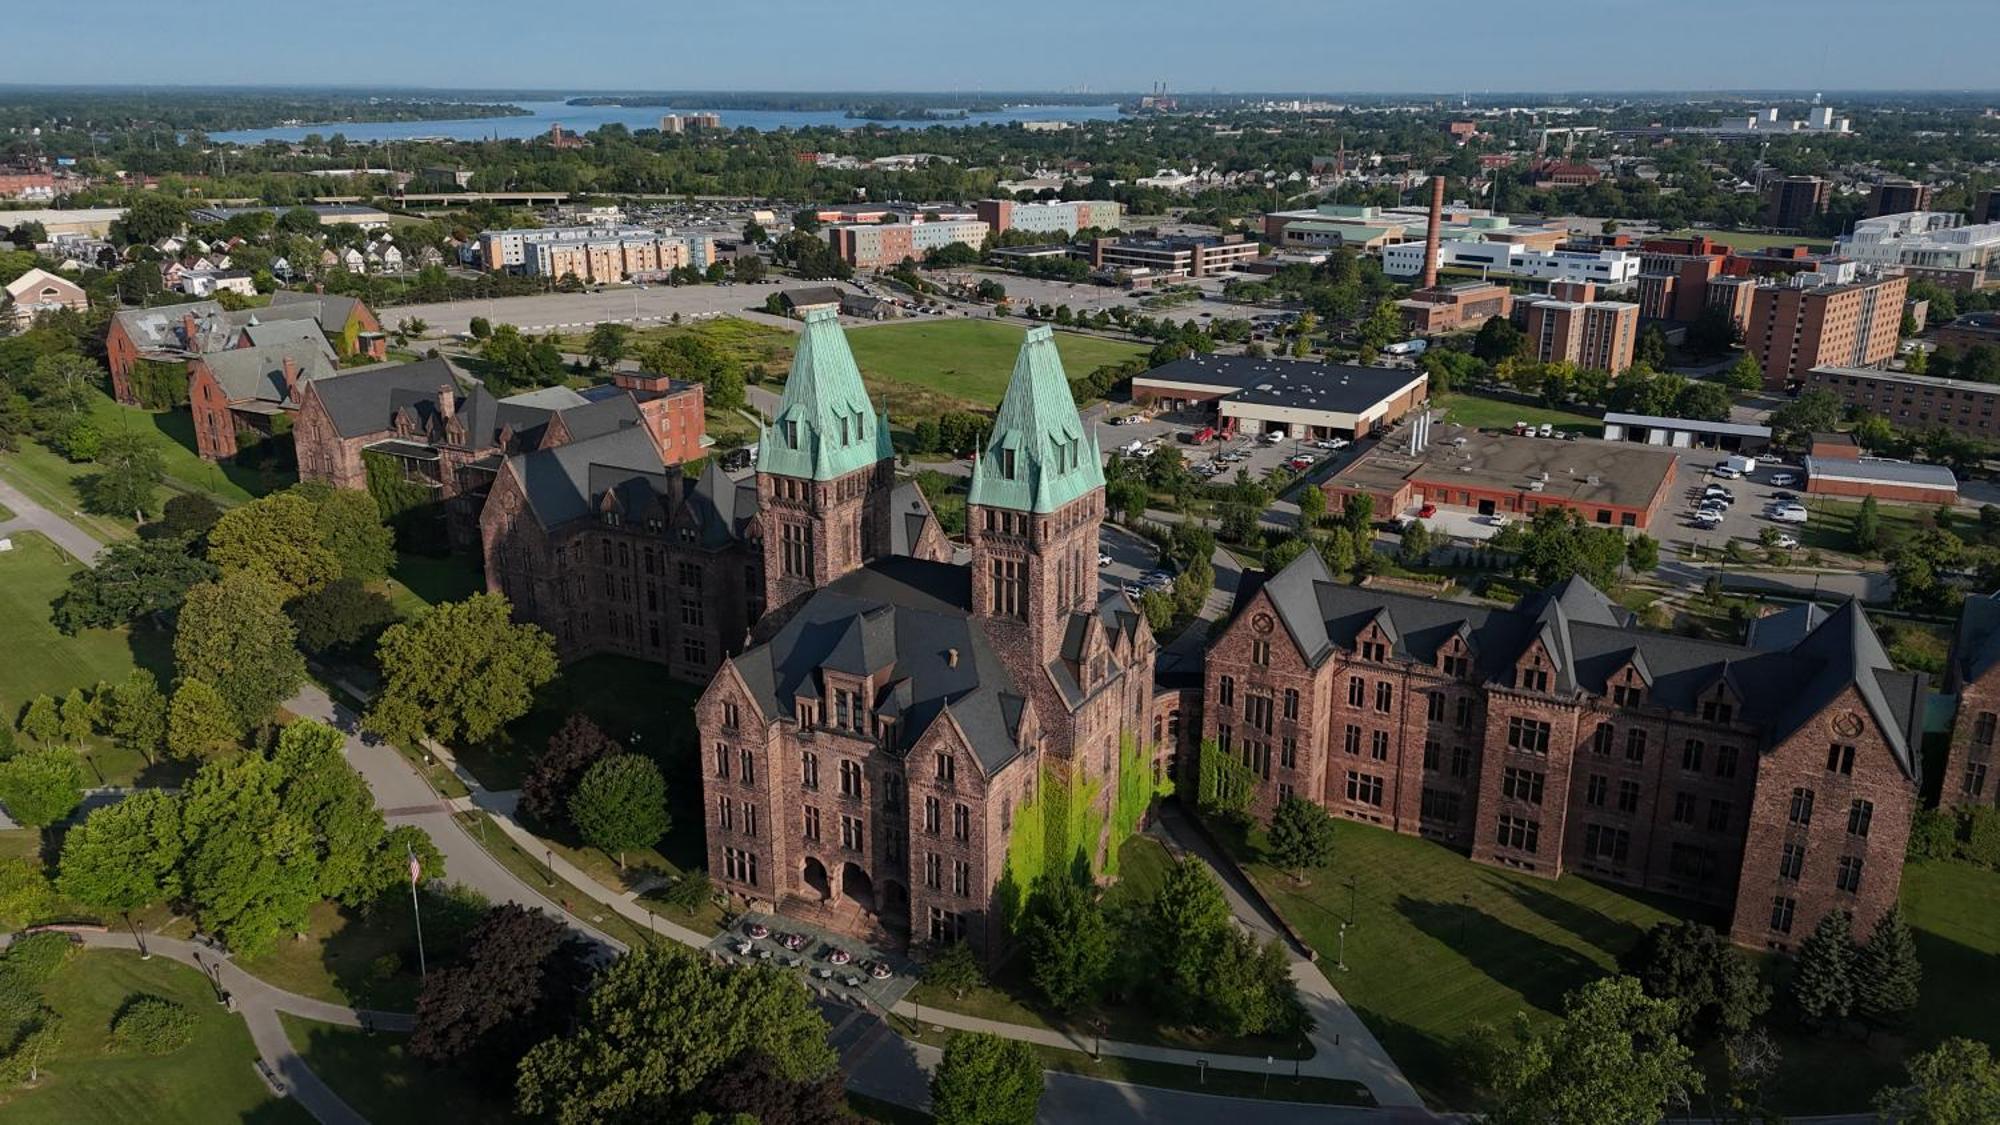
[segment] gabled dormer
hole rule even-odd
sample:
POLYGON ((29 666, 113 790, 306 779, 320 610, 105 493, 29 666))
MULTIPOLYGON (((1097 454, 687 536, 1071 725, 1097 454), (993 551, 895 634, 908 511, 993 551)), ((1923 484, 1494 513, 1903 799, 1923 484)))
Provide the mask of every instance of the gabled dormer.
POLYGON ((1553 692, 1563 670, 1556 655, 1556 647, 1545 631, 1536 637, 1515 661, 1514 686, 1520 690, 1547 693, 1553 692))
POLYGON ((1703 721, 1724 725, 1732 724, 1742 712, 1742 698, 1735 685, 1732 665, 1726 661, 1717 666, 1715 674, 1696 694, 1695 711, 1703 721))
POLYGON ((1607 678, 1605 693, 1615 706, 1623 708, 1644 706, 1650 701, 1653 677, 1642 653, 1636 648, 1627 653, 1624 663, 1607 678))
POLYGON ((1438 647, 1435 657, 1437 667, 1447 676, 1461 680, 1470 678, 1476 663, 1477 652, 1473 643, 1473 634, 1469 624, 1461 621, 1450 636, 1438 647))
POLYGON ((1375 663, 1386 663, 1401 650, 1400 636, 1387 609, 1379 610, 1357 634, 1354 646, 1356 655, 1363 660, 1375 663))

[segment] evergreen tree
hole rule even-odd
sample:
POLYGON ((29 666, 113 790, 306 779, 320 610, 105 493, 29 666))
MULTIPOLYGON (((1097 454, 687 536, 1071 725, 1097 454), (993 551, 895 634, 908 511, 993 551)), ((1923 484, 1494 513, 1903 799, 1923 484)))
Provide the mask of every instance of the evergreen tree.
POLYGON ((1038 989, 1056 1010, 1071 1014, 1097 998, 1113 956, 1112 932, 1094 893, 1064 871, 1040 876, 1029 900, 1024 919, 1024 936, 1032 977, 1038 989))
POLYGON ((941 1061, 931 1078, 932 1112, 937 1125, 1034 1125, 1043 1087, 1042 1070, 1031 1048, 1024 1042, 976 1032, 958 1032, 948 1040, 941 1061))
POLYGON ((1327 866, 1333 858, 1336 838, 1333 819, 1321 806, 1293 795, 1282 800, 1273 814, 1269 834, 1269 850, 1276 865, 1296 873, 1327 866))
POLYGON ((1881 544, 1880 520, 1875 496, 1865 496, 1853 521, 1851 532, 1853 546, 1856 551, 1863 553, 1874 552, 1881 544))
POLYGON ((1921 970, 1912 933, 1899 911, 1892 910, 1880 919, 1855 959, 1855 1007, 1858 1014, 1876 1024, 1890 1026, 1898 1024, 1914 1010, 1918 1002, 1921 970))
POLYGON ((1851 919, 1847 912, 1835 909, 1826 913, 1799 949, 1790 988, 1791 998, 1799 1013, 1810 1022, 1844 1019, 1853 1007, 1855 950, 1851 935, 1851 919))

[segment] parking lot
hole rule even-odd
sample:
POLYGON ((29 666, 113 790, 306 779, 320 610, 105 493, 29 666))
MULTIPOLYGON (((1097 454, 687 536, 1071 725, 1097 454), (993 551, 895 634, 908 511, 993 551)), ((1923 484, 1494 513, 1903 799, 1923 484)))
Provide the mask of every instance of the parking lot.
MULTIPOLYGON (((671 321, 676 314, 684 320, 721 315, 739 316, 770 324, 797 327, 796 323, 761 311, 769 294, 804 284, 787 278, 750 284, 667 286, 609 286, 598 292, 558 293, 382 308, 378 313, 386 326, 414 317, 427 322, 427 337, 454 336, 468 331, 472 317, 483 317, 493 324, 512 324, 529 332, 584 331, 595 324, 608 321, 639 325, 671 321)), ((854 287, 834 282, 813 282, 854 291, 854 287)))
POLYGON ((1338 460, 1354 456, 1352 444, 1336 452, 1316 447, 1312 442, 1287 438, 1273 444, 1259 435, 1218 439, 1197 445, 1190 441, 1191 436, 1211 423, 1205 416, 1146 416, 1144 421, 1120 425, 1117 418, 1134 416, 1128 407, 1118 406, 1109 417, 1099 417, 1097 439, 1106 456, 1130 456, 1133 444, 1152 449, 1171 444, 1179 450, 1191 469, 1214 463, 1220 470, 1203 478, 1218 484, 1230 484, 1242 479, 1260 479, 1269 471, 1297 457, 1311 457, 1313 462, 1308 471, 1324 466, 1330 457, 1338 460))
POLYGON ((1796 537, 1804 525, 1776 521, 1770 517, 1770 510, 1784 492, 1803 500, 1803 473, 1799 466, 1759 460, 1755 471, 1738 480, 1716 476, 1713 469, 1724 458, 1710 449, 1682 453, 1669 506, 1663 511, 1655 538, 1684 540, 1719 549, 1731 539, 1757 540, 1767 526, 1796 537), (1726 489, 1734 499, 1720 523, 1709 527, 1692 518, 1706 488, 1712 485, 1726 489), (1789 474, 1791 482, 1780 486, 1773 477, 1789 474))
POLYGON ((949 271, 949 277, 968 280, 975 285, 980 280, 990 278, 1005 288, 1010 304, 1017 308, 1025 303, 1067 305, 1074 311, 1095 311, 1124 307, 1134 314, 1183 321, 1222 318, 1248 319, 1252 314, 1269 311, 1219 300, 1223 278, 1184 279, 1176 284, 1197 286, 1208 297, 1166 308, 1148 308, 1144 303, 1145 294, 1090 282, 1069 282, 1031 278, 997 269, 949 271))

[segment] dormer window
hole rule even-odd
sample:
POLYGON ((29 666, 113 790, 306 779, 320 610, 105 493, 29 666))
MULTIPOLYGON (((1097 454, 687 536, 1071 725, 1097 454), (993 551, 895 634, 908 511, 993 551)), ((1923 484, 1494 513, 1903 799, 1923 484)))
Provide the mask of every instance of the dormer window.
POLYGON ((1518 673, 1518 683, 1523 690, 1545 692, 1549 690, 1549 672, 1543 665, 1542 658, 1537 654, 1532 666, 1523 666, 1518 673))
POLYGON ((1001 472, 1004 479, 1013 480, 1016 476, 1016 452, 1011 449, 1002 449, 1001 454, 1001 472))
POLYGON ((1618 707, 1636 707, 1642 704, 1644 699, 1644 692, 1642 688, 1636 685, 1628 684, 1615 684, 1612 689, 1613 701, 1618 707))
POLYGON ((1462 654, 1446 654, 1440 657, 1439 665, 1441 670, 1448 676, 1456 678, 1462 678, 1470 673, 1470 658, 1462 654))
POLYGON ((839 418, 840 426, 840 443, 844 446, 851 442, 850 433, 850 419, 844 415, 839 418))
POLYGON ((613 511, 606 511, 602 513, 602 521, 606 526, 617 527, 621 525, 622 519, 620 513, 613 511))
POLYGON ((799 423, 795 420, 788 420, 785 424, 786 441, 789 448, 796 450, 800 448, 799 437, 799 423))
POLYGON ((1367 640, 1362 643, 1362 655, 1364 659, 1373 662, 1386 662, 1388 649, 1386 644, 1379 640, 1367 640))

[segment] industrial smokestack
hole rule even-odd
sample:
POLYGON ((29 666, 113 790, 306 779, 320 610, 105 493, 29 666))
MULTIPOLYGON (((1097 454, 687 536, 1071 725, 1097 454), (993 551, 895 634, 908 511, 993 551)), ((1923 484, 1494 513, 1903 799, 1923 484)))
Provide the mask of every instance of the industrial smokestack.
POLYGON ((1445 178, 1441 175, 1433 177, 1428 230, 1423 273, 1423 289, 1428 290, 1435 288, 1436 284, 1442 207, 1445 187, 1445 178))

